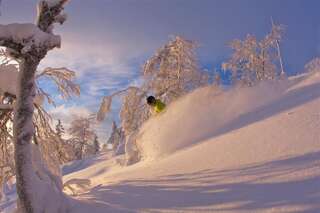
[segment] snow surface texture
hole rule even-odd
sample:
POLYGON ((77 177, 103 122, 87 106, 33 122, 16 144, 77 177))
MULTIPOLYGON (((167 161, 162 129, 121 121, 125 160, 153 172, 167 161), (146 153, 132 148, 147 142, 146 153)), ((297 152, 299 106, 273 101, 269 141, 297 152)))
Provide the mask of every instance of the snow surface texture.
POLYGON ((320 73, 294 77, 287 81, 267 82, 253 88, 236 88, 226 92, 220 92, 211 87, 200 89, 169 105, 166 112, 149 120, 143 127, 138 140, 139 146, 143 151, 143 161, 125 168, 119 164, 122 156, 112 157, 111 153, 105 153, 68 167, 73 171, 65 171, 65 181, 75 178, 90 179, 93 187, 71 200, 73 213, 138 212, 241 212, 315 212, 320 212, 320 73))
POLYGON ((23 46, 21 53, 25 53, 29 52, 32 48, 32 46, 39 47, 43 47, 45 46, 50 48, 55 47, 60 47, 61 38, 57 35, 55 35, 41 31, 36 25, 32 24, 21 24, 13 23, 15 24, 1 25, 0 26, 0 36, 1 40, 9 40, 14 42, 23 46))

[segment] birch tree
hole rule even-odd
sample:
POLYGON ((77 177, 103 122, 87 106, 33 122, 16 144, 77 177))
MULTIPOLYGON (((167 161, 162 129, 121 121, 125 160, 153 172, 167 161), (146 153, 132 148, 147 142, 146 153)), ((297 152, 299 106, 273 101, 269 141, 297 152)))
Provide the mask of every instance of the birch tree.
POLYGON ((239 80, 246 85, 251 86, 258 82, 263 80, 274 79, 283 74, 282 60, 279 51, 279 44, 281 40, 284 29, 281 25, 272 25, 271 32, 264 37, 261 41, 258 41, 254 35, 248 35, 243 41, 238 39, 233 40, 230 44, 230 46, 233 50, 232 56, 230 58, 227 62, 223 63, 222 68, 224 70, 230 70, 233 76, 233 80, 237 81, 239 80))
POLYGON ((143 75, 145 79, 145 87, 157 97, 161 97, 167 104, 184 94, 194 89, 207 84, 208 82, 208 75, 199 68, 195 55, 195 50, 196 46, 195 42, 187 40, 181 37, 177 36, 157 51, 145 64, 143 70, 143 75))
POLYGON ((69 131, 72 137, 71 142, 73 146, 76 153, 75 152, 77 160, 83 159, 86 155, 90 155, 91 150, 93 150, 93 146, 91 143, 96 135, 95 134, 91 127, 92 119, 89 117, 78 117, 80 118, 76 118, 71 122, 70 126, 69 131))

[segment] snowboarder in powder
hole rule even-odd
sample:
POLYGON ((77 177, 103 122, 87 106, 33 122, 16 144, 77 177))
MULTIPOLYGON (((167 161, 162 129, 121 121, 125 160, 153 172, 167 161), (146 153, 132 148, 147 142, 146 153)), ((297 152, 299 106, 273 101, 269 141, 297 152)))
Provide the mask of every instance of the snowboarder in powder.
POLYGON ((164 110, 166 106, 160 99, 156 99, 154 96, 151 96, 147 97, 147 104, 152 107, 153 111, 157 114, 158 114, 164 110))

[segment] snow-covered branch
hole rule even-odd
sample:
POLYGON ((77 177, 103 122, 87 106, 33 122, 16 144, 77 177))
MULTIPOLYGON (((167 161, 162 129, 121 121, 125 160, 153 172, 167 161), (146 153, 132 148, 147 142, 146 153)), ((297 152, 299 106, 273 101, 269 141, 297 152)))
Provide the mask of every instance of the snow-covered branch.
MULTIPOLYGON (((75 77, 75 72, 63 67, 61 68, 49 68, 51 67, 47 68, 35 77, 38 79, 42 77, 46 77, 53 81, 55 84, 62 97, 62 98, 67 99, 71 98, 73 95, 78 96, 80 95, 80 86, 72 81, 75 77)), ((53 102, 53 101, 43 90, 39 90, 39 92, 45 96, 48 100, 49 102, 53 102)))
POLYGON ((63 24, 66 19, 66 15, 62 13, 64 6, 68 1, 69 0, 41 0, 38 5, 38 13, 36 22, 38 27, 43 31, 45 32, 52 33, 53 25, 53 24, 58 23, 63 24))
POLYGON ((36 50, 40 51, 44 48, 48 50, 52 49, 56 47, 60 47, 60 36, 54 35, 50 33, 47 33, 39 29, 36 25, 28 23, 26 24, 21 24, 13 23, 15 24, 0 25, 0 45, 9 48, 13 52, 14 56, 19 57, 20 54, 28 53, 32 50, 36 50))
POLYGON ((97 120, 101 122, 102 121, 104 120, 107 114, 110 110, 110 109, 112 102, 112 98, 115 96, 123 94, 129 91, 129 90, 136 89, 140 89, 137 87, 131 86, 127 88, 116 92, 112 94, 109 96, 105 96, 103 99, 98 112, 97 115, 97 120))
MULTIPOLYGON (((19 200, 19 211, 24 212, 67 212, 66 204, 63 200, 64 196, 62 190, 61 177, 58 173, 56 174, 46 166, 41 158, 36 159, 39 165, 34 164, 34 157, 40 156, 39 146, 33 146, 32 141, 36 141, 39 129, 34 122, 34 101, 36 94, 36 86, 35 77, 38 66, 42 60, 50 50, 56 47, 60 47, 61 40, 59 35, 53 35, 53 23, 63 23, 66 16, 62 15, 63 7, 67 0, 41 0, 38 6, 38 16, 36 24, 16 24, 0 25, 0 46, 6 47, 13 58, 19 62, 19 76, 17 79, 17 83, 13 125, 15 165, 17 189, 19 200), (36 193, 33 191, 39 187, 43 187, 36 193), (42 202, 51 202, 50 206, 42 202)), ((41 121, 47 120, 40 118, 43 114, 38 116, 41 121)), ((38 112, 43 113, 39 109, 38 112)))

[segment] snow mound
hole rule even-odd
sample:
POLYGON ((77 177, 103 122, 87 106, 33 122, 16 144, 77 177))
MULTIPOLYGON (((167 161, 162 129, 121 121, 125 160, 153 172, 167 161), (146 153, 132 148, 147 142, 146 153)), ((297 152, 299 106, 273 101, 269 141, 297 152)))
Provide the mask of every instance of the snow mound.
MULTIPOLYGON (((318 72, 314 74, 307 74, 285 80, 263 82, 254 87, 238 87, 225 91, 221 91, 209 86, 210 87, 201 88, 171 104, 168 108, 166 112, 149 120, 142 128, 137 142, 142 152, 143 159, 155 159, 172 154, 174 152, 193 145, 211 138, 211 139, 227 133, 266 119, 276 114, 284 112, 320 96, 320 76, 318 72)), ((267 141, 273 138, 265 138, 266 142, 267 141)), ((273 130, 277 132, 277 126, 273 130)))

